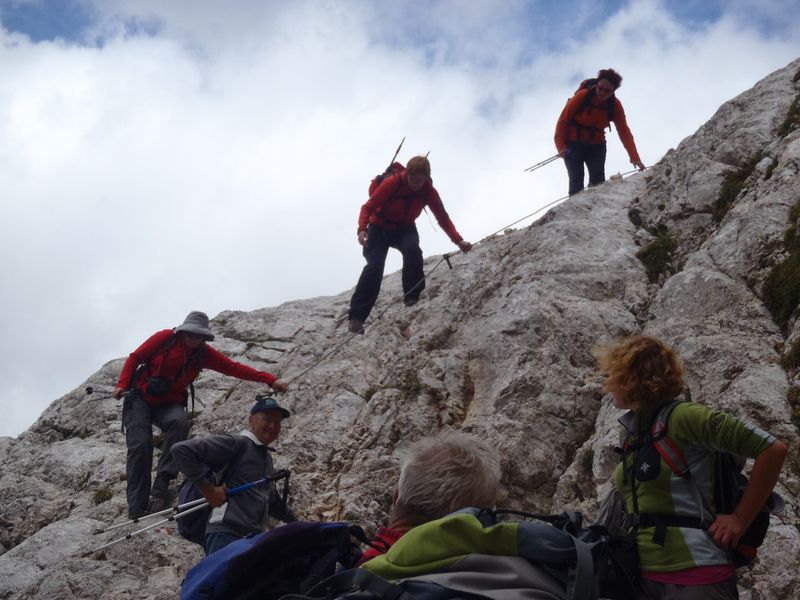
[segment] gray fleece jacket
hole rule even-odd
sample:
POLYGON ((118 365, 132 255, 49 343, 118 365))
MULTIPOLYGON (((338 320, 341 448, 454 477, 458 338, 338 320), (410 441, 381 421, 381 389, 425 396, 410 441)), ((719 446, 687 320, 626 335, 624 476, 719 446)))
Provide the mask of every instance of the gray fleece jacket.
MULTIPOLYGON (((172 454, 181 472, 197 487, 208 483, 215 484, 207 476, 209 470, 217 474, 225 471, 225 484, 229 489, 261 479, 275 472, 269 447, 262 444, 251 431, 246 430, 237 435, 229 434, 195 438, 175 444, 172 449, 172 454)), ((256 486, 238 494, 231 496, 225 504, 213 509, 205 533, 224 532, 243 537, 265 531, 268 515, 288 522, 296 519, 290 509, 284 512, 273 482, 266 485, 256 486)))

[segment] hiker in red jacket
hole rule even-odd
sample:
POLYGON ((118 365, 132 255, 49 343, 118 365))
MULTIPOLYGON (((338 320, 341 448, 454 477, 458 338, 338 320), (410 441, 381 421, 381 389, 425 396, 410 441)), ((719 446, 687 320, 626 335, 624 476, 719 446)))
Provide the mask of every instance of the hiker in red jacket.
POLYGON ((555 143, 558 153, 564 160, 569 177, 569 195, 573 195, 584 189, 584 162, 589 172, 589 186, 597 185, 605 181, 606 138, 604 129, 614 122, 621 141, 629 156, 631 163, 641 171, 646 169, 640 158, 631 132, 627 124, 622 104, 615 96, 615 91, 621 85, 622 77, 612 69, 603 69, 598 72, 597 78, 584 81, 573 97, 568 100, 558 120, 555 133, 555 143))
POLYGON ((241 379, 263 383, 280 392, 286 391, 287 384, 268 373, 231 360, 205 343, 214 339, 206 313, 192 311, 180 326, 155 333, 130 355, 124 365, 113 394, 118 399, 125 393, 122 420, 126 435, 127 455, 126 469, 127 479, 127 499, 130 518, 137 519, 148 512, 148 496, 153 496, 151 510, 160 510, 167 507, 171 500, 169 484, 177 475, 178 469, 171 454, 172 445, 188 438, 189 425, 185 407, 188 399, 187 389, 204 368, 241 379), (154 442, 152 432, 153 422, 163 431, 162 453, 157 466, 157 474, 151 490, 151 473, 154 442))
POLYGON ((357 237, 367 263, 362 272, 351 300, 349 315, 349 330, 354 333, 363 333, 363 324, 376 302, 380 289, 386 257, 390 247, 398 249, 403 256, 402 283, 406 307, 416 304, 425 286, 422 253, 415 221, 425 206, 429 206, 441 227, 462 252, 468 252, 473 246, 461 237, 446 212, 438 193, 432 185, 430 163, 426 157, 417 156, 410 159, 405 169, 385 177, 361 208, 358 220, 357 237))

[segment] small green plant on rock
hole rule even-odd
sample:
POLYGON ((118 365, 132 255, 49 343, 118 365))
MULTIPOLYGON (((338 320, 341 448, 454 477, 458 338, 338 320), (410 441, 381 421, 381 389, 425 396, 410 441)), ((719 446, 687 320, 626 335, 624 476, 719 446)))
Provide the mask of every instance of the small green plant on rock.
POLYGON ((112 491, 109 487, 105 486, 100 488, 94 492, 93 499, 94 504, 98 505, 111 499, 113 495, 112 491))
POLYGON ((774 320, 781 328, 784 334, 788 333, 788 325, 791 318, 800 303, 800 236, 798 236, 798 225, 800 221, 800 202, 790 210, 790 225, 784 237, 784 245, 789 254, 785 259, 772 268, 765 279, 763 289, 763 301, 772 315, 774 320))
POLYGON ((671 269, 673 254, 677 248, 677 243, 666 228, 656 232, 656 239, 638 252, 636 256, 644 264, 647 274, 650 283, 657 283, 661 275, 671 269))
MULTIPOLYGON (((800 93, 791 105, 784 121, 777 131, 781 138, 782 138, 789 134, 794 129, 800 126, 800 93)), ((800 79, 800 72, 798 72, 793 80, 796 84, 800 79)))
POLYGON ((719 223, 724 217, 739 195, 744 188, 744 184, 751 174, 762 157, 760 152, 748 159, 738 170, 727 174, 718 198, 714 202, 712 206, 712 216, 715 222, 719 223))
POLYGON ((584 473, 591 476, 593 472, 594 450, 590 448, 584 452, 581 458, 581 468, 584 473))

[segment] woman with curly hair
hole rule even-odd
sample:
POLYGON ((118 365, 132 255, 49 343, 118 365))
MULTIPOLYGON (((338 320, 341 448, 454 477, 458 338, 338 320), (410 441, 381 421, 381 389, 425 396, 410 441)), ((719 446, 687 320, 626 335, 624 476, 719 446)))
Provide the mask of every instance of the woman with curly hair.
POLYGON ((684 402, 675 404, 668 419, 668 437, 678 446, 689 467, 690 477, 676 475, 648 437, 660 412, 684 391, 684 366, 675 351, 659 339, 639 334, 600 349, 597 356, 599 366, 606 376, 604 387, 612 396, 615 407, 629 411, 619 419, 623 427, 622 437, 630 451, 615 471, 615 484, 625 499, 628 511, 638 523, 636 536, 641 566, 643 597, 670 600, 719 599, 738 599, 735 572, 730 553, 754 519, 774 488, 788 448, 768 433, 729 414, 717 411, 698 403, 684 402), (740 501, 731 514, 717 514, 713 504, 716 449, 755 459, 748 484, 740 501))

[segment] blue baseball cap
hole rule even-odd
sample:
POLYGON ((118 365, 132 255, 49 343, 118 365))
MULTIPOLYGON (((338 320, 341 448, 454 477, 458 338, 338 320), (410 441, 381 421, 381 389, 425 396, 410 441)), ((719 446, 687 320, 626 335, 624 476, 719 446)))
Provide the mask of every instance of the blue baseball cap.
POLYGON ((291 416, 291 413, 286 409, 280 406, 274 396, 268 395, 257 395, 255 399, 255 403, 251 409, 249 414, 253 415, 260 411, 271 410, 278 410, 281 414, 283 418, 287 418, 291 416))

